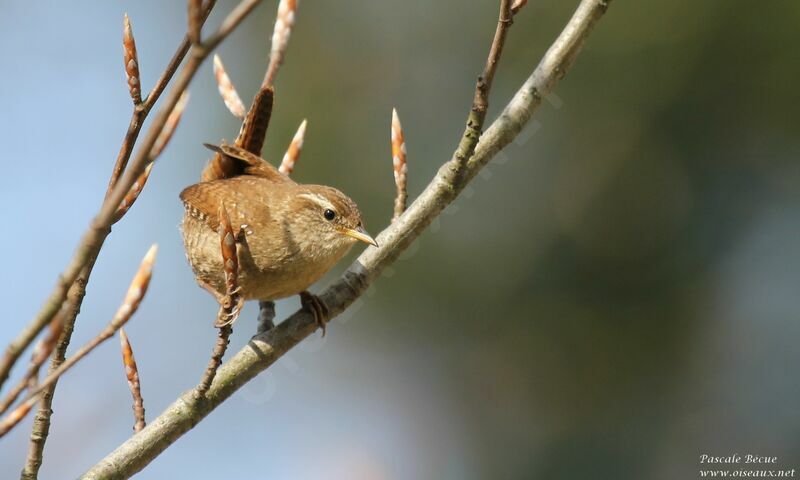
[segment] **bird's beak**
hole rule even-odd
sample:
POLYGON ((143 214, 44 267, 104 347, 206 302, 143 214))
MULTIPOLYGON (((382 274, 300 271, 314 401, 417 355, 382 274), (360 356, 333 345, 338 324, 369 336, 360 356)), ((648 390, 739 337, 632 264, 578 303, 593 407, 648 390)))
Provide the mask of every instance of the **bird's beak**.
POLYGON ((344 234, 371 245, 378 247, 378 243, 368 234, 366 232, 363 228, 359 226, 355 229, 351 229, 347 228, 343 230, 344 234))

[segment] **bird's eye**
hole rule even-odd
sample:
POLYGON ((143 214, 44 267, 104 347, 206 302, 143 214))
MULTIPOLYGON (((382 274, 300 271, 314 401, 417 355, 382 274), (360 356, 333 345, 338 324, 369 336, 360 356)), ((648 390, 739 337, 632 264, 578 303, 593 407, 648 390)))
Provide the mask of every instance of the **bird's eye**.
POLYGON ((325 219, 329 221, 333 221, 336 216, 336 213, 332 210, 330 209, 326 209, 323 214, 325 219))

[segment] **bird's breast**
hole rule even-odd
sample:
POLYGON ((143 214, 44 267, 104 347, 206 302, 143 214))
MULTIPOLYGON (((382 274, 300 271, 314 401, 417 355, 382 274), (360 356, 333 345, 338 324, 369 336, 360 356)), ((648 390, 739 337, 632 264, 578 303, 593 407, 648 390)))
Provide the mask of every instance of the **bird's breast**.
MULTIPOLYGON (((237 241, 237 251, 239 259, 239 275, 238 282, 245 300, 273 300, 288 297, 307 289, 335 265, 350 249, 350 243, 324 242, 315 243, 306 239, 296 239, 276 225, 262 225, 246 222, 241 224, 241 232, 237 241)), ((225 285, 219 235, 205 220, 192 213, 191 209, 187 208, 181 227, 188 260, 198 280, 208 285, 221 294, 225 294, 225 285)))

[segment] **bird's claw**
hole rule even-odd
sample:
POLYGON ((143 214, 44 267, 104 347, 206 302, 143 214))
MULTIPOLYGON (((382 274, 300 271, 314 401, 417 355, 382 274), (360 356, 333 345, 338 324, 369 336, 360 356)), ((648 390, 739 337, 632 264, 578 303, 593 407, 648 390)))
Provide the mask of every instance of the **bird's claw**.
POLYGON ((217 319, 214 326, 220 328, 234 323, 240 314, 244 303, 244 297, 234 294, 240 290, 237 288, 233 295, 227 295, 222 298, 220 302, 220 308, 218 312, 217 319))
POLYGON ((325 337, 327 330, 327 324, 329 312, 327 305, 317 296, 307 291, 304 291, 299 293, 302 307, 310 312, 314 317, 318 327, 322 329, 322 336, 325 337))

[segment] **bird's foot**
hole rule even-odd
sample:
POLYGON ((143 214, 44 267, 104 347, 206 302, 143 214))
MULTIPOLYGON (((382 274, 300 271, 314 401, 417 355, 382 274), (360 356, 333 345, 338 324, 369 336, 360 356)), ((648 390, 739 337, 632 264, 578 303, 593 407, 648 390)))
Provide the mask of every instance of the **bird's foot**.
POLYGON ((327 324, 329 312, 328 308, 322 300, 317 296, 307 291, 304 291, 299 294, 301 298, 301 303, 302 307, 310 312, 314 317, 317 324, 322 330, 322 336, 325 337, 327 329, 327 324))
POLYGON ((231 295, 225 295, 221 294, 209 284, 203 280, 198 278, 197 280, 198 284, 212 295, 216 300, 220 307, 215 321, 214 326, 218 328, 233 324, 241 312, 245 299, 240 295, 241 287, 236 288, 231 295))
POLYGON ((240 314, 245 301, 243 297, 237 293, 241 290, 237 288, 232 295, 221 296, 219 300, 220 306, 215 323, 215 327, 220 328, 234 323, 240 314))

